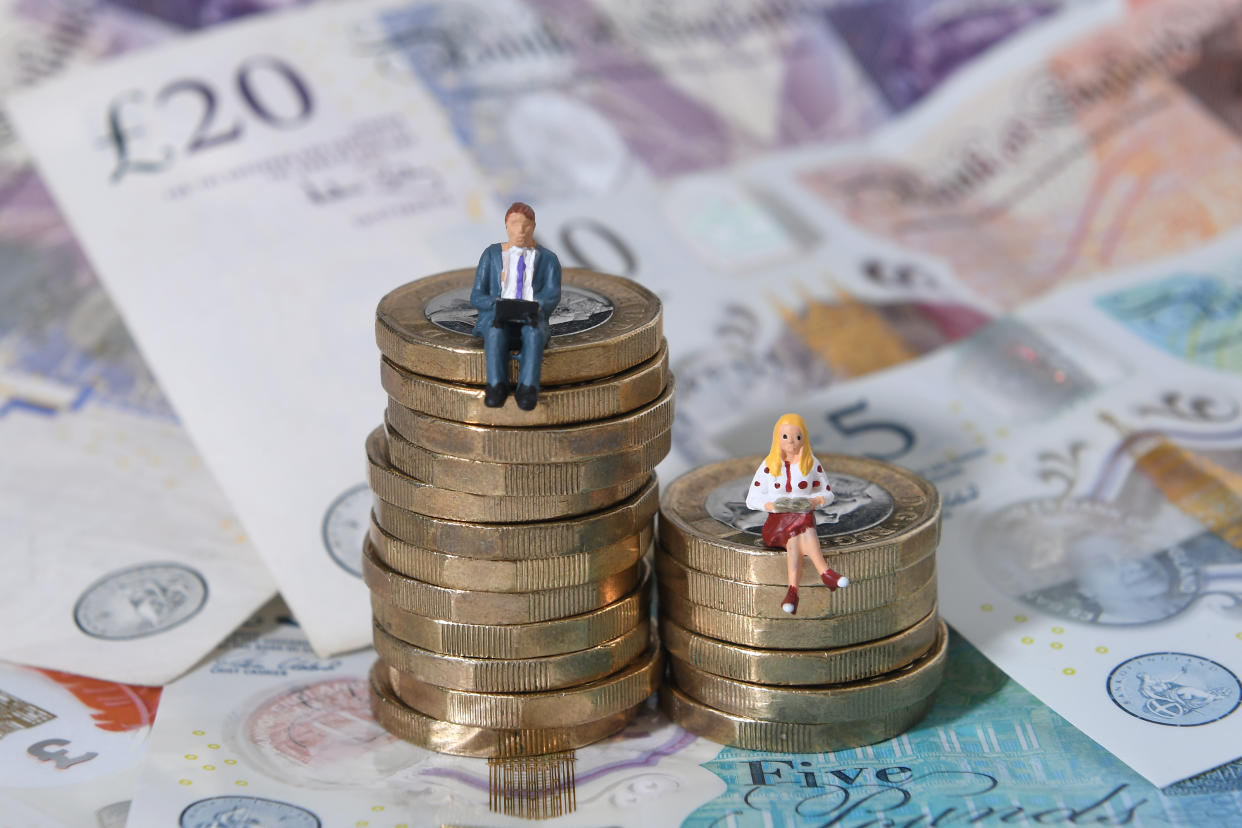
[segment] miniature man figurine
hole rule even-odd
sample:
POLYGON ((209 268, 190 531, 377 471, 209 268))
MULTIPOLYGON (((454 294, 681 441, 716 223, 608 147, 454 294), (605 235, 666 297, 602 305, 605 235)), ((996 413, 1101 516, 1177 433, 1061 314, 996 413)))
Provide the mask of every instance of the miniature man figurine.
POLYGON ((828 567, 821 552, 816 529, 814 509, 832 503, 835 496, 830 489, 827 477, 807 442, 805 422, 801 416, 792 413, 781 415, 774 427, 770 452, 757 469, 745 502, 749 508, 769 512, 761 531, 765 546, 785 549, 789 587, 781 608, 786 612, 794 615, 798 604, 798 585, 802 556, 809 557, 829 590, 847 587, 850 580, 828 567))
POLYGON ((508 241, 489 245, 480 258, 470 299, 471 305, 479 311, 473 334, 483 339, 486 362, 485 406, 502 407, 509 393, 508 366, 511 350, 519 350, 520 369, 514 398, 522 410, 533 410, 538 398, 543 352, 549 337, 548 319, 560 301, 562 269, 555 254, 534 242, 535 214, 529 205, 515 201, 504 215, 508 241))

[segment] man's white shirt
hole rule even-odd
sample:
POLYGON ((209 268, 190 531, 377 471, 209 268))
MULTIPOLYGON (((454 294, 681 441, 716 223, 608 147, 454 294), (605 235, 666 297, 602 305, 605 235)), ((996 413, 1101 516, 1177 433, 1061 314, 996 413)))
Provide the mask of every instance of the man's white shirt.
POLYGON ((534 300, 532 284, 536 251, 534 247, 521 248, 523 247, 512 246, 502 252, 501 299, 515 299, 534 300), (521 295, 517 295, 518 260, 524 260, 525 264, 523 274, 521 289, 521 295))

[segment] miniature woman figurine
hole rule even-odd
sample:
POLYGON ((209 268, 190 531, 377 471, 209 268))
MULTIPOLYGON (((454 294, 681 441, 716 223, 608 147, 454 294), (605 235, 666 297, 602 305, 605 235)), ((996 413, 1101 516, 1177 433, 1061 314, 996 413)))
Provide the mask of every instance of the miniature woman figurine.
POLYGON ((850 580, 829 568, 821 552, 817 534, 814 510, 833 501, 834 497, 822 466, 814 456, 808 443, 805 421, 797 414, 790 413, 780 416, 774 427, 770 452, 758 467, 745 501, 749 508, 769 512, 761 532, 765 546, 785 549, 789 587, 782 605, 784 612, 795 614, 798 603, 798 583, 802 556, 809 558, 817 569, 824 584, 831 590, 848 586, 850 580))

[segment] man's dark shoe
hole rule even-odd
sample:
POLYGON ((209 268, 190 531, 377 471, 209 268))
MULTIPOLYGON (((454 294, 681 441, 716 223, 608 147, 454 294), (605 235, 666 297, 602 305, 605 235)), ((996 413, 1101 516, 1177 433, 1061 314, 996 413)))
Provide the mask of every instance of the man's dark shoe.
POLYGON ((503 406, 509 394, 509 388, 507 384, 499 384, 495 385, 487 385, 485 391, 484 405, 491 408, 498 408, 503 406))
POLYGON ((528 411, 535 409, 538 397, 539 390, 536 386, 522 385, 518 385, 514 393, 515 399, 519 408, 528 411))

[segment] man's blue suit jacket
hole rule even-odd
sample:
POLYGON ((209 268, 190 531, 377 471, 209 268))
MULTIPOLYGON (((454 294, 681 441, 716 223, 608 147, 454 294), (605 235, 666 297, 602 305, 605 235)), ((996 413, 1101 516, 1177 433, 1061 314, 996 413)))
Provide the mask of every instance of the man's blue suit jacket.
MULTIPOLYGON (((497 242, 485 249, 479 261, 470 300, 471 305, 478 310, 478 318, 473 331, 475 336, 482 336, 485 329, 493 325, 495 303, 501 296, 500 276, 502 268, 501 243, 497 242)), ((547 320, 560 301, 562 272, 557 255, 537 244, 532 281, 532 295, 541 308, 539 329, 545 338, 549 335, 547 320)))

